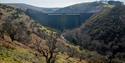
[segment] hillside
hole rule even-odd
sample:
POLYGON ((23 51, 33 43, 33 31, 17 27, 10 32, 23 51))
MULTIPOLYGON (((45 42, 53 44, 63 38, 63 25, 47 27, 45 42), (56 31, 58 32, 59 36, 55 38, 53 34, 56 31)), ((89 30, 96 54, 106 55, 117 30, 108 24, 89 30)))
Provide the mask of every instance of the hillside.
POLYGON ((59 36, 61 35, 56 32, 51 30, 51 28, 47 28, 43 26, 38 23, 37 23, 28 16, 22 10, 12 7, 1 4, 0 5, 0 62, 3 63, 100 63, 104 62, 106 63, 105 58, 101 55, 96 52, 92 51, 84 50, 80 50, 79 46, 75 46, 69 43, 63 38, 59 36))
POLYGON ((103 9, 103 5, 105 5, 105 4, 97 2, 89 2, 87 3, 81 3, 73 5, 63 8, 60 9, 55 11, 55 13, 95 13, 101 11, 102 7, 103 9))
POLYGON ((81 24, 85 22, 85 20, 86 20, 92 15, 94 14, 92 13, 88 13, 74 14, 75 15, 71 14, 59 14, 53 13, 47 14, 40 12, 32 10, 30 10, 30 9, 26 11, 26 14, 33 18, 35 20, 37 21, 35 22, 38 22, 43 25, 46 26, 50 27, 62 32, 63 31, 69 29, 73 29, 80 26, 81 24))
POLYGON ((40 12, 29 9, 26 13, 27 14, 35 20, 40 23, 46 26, 54 28, 57 30, 62 31, 64 31, 68 29, 70 29, 68 30, 76 28, 80 26, 81 26, 82 22, 83 23, 91 16, 95 13, 101 11, 103 9, 103 5, 105 4, 94 2, 90 2, 92 3, 87 3, 77 4, 63 8, 61 8, 57 10, 52 13, 45 13, 47 14, 40 12))
POLYGON ((50 27, 55 29, 59 31, 64 31, 68 29, 73 29, 78 27, 81 26, 82 22, 83 23, 91 16, 95 13, 101 11, 101 8, 102 10, 104 4, 95 2, 91 2, 89 3, 85 3, 77 4, 63 8, 57 8, 59 9, 53 8, 48 8, 48 9, 52 10, 52 9, 55 10, 51 12, 51 10, 49 13, 49 10, 47 11, 46 9, 42 8, 29 5, 17 3, 18 4, 5 4, 10 6, 14 6, 13 7, 24 9, 22 10, 26 9, 25 12, 25 13, 35 20, 37 22, 41 23, 42 25, 50 27))
POLYGON ((75 13, 73 14, 80 13, 95 13, 100 11, 103 7, 101 6, 106 5, 104 3, 96 2, 88 2, 86 3, 80 3, 69 6, 62 8, 46 8, 38 7, 26 4, 20 3, 4 3, 2 4, 6 4, 6 5, 14 7, 19 8, 23 10, 25 10, 29 9, 34 10, 45 13, 69 13, 67 14, 71 13, 69 14, 73 13, 71 14, 75 13))
MULTIPOLYGON (((39 38, 39 36, 37 36, 42 34, 37 31, 41 29, 39 28, 42 28, 42 26, 36 23, 31 19, 22 11, 15 8, 0 4, 0 62, 3 63, 35 63, 33 62, 38 63, 40 63, 42 60, 42 58, 36 56, 37 51, 34 51, 34 49, 32 49, 28 46, 30 45, 34 42, 32 38, 33 38, 35 34, 36 38, 39 38)), ((42 38, 41 40, 43 40, 42 38)))
POLYGON ((125 61, 125 32, 125 6, 123 5, 117 5, 114 7, 106 7, 103 11, 98 13, 93 16, 87 21, 79 28, 76 29, 72 31, 68 31, 65 33, 64 34, 65 38, 74 44, 80 45, 82 47, 80 48, 84 48, 92 51, 97 51, 98 53, 103 55, 109 59, 106 60, 110 60, 106 63, 124 63, 125 61))
POLYGON ((22 10, 26 12, 25 13, 37 22, 45 26, 53 28, 61 32, 65 31, 66 30, 71 30, 75 28, 79 27, 88 19, 94 14, 95 14, 102 11, 105 6, 107 6, 111 7, 116 3, 120 4, 119 3, 121 2, 117 1, 119 2, 110 1, 109 4, 105 4, 100 2, 93 2, 81 3, 77 4, 62 8, 45 8, 37 7, 30 5, 19 3, 3 3, 9 6, 11 6, 22 10), (112 5, 109 5, 110 4, 112 5))
POLYGON ((25 11, 29 9, 41 12, 46 13, 52 13, 60 8, 48 8, 38 7, 26 4, 20 3, 3 3, 3 4, 17 8, 21 9, 25 11))

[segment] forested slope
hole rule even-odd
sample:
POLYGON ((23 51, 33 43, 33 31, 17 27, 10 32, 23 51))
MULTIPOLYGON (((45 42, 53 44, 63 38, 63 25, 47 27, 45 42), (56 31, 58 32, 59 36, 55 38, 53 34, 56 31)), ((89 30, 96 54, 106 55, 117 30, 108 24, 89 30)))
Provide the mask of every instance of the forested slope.
POLYGON ((107 63, 124 63, 125 61, 125 39, 124 41, 125 37, 125 13, 124 9, 125 11, 125 6, 123 5, 117 5, 114 7, 107 7, 102 11, 93 16, 87 21, 86 22, 86 23, 81 26, 81 27, 69 32, 64 33, 65 38, 73 43, 81 46, 81 48, 90 50, 95 51, 96 51, 101 54, 108 58, 109 62, 107 63))

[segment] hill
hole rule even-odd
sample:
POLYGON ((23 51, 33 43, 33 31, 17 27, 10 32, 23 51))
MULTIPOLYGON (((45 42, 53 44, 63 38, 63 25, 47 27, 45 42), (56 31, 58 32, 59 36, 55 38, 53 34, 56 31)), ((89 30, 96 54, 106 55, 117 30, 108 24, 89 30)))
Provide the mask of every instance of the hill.
POLYGON ((124 56, 125 50, 125 45, 124 47, 125 42, 124 40, 125 36, 124 31, 125 33, 125 13, 124 9, 125 11, 125 6, 123 5, 117 5, 114 7, 106 7, 103 11, 98 13, 93 16, 81 26, 81 27, 69 32, 64 33, 65 38, 71 42, 73 43, 81 46, 81 48, 84 48, 90 50, 96 51, 101 54, 108 58, 109 62, 107 63, 124 63, 125 61, 124 62, 125 58, 124 56))
POLYGON ((33 12, 32 14, 33 10, 31 10, 29 9, 26 13, 38 22, 46 26, 54 28, 57 30, 62 31, 64 31, 68 29, 73 29, 78 27, 83 23, 91 16, 95 13, 101 11, 101 8, 102 10, 104 4, 95 2, 90 2, 92 3, 86 3, 78 4, 70 6, 63 8, 61 8, 53 12, 54 13, 49 13, 45 14, 41 12, 34 11, 34 14, 33 12), (84 8, 84 12, 83 10, 84 8), (70 11, 67 11, 68 10, 70 11), (90 12, 87 12, 88 11, 90 12))
POLYGON ((47 14, 32 10, 27 10, 26 14, 33 18, 35 20, 37 21, 35 22, 38 22, 45 26, 50 27, 62 32, 65 30, 69 29, 73 29, 80 26, 81 24, 85 22, 85 20, 86 20, 92 15, 94 14, 92 13, 88 13, 74 14, 60 14, 56 13, 58 14, 54 13, 47 14))
POLYGON ((48 8, 38 7, 26 4, 20 3, 3 3, 3 4, 14 7, 20 9, 24 10, 25 12, 28 8, 29 9, 41 12, 46 13, 52 13, 60 8, 48 8))
POLYGON ((81 3, 73 5, 63 8, 60 9, 55 11, 55 13, 95 13, 101 11, 102 7, 103 9, 103 5, 105 5, 105 4, 98 2, 89 2, 87 3, 81 3))
POLYGON ((78 27, 83 23, 91 16, 95 13, 100 11, 103 7, 103 4, 101 3, 93 2, 89 2, 91 3, 86 3, 78 4, 70 6, 63 8, 57 8, 59 9, 55 8, 43 8, 35 7, 30 5, 22 4, 16 3, 18 4, 5 4, 7 5, 22 9, 24 10, 25 8, 25 13, 35 20, 36 21, 40 23, 45 26, 52 27, 50 28, 55 28, 56 30, 63 31, 69 29, 73 29, 78 27))
POLYGON ((19 9, 12 7, 1 4, 0 5, 0 62, 3 63, 90 63, 94 62, 95 63, 100 62, 100 63, 105 61, 105 59, 99 54, 97 52, 85 50, 80 50, 79 46, 75 46, 71 44, 70 44, 66 41, 65 41, 63 37, 60 37, 60 34, 52 30, 50 29, 52 28, 47 28, 43 26, 38 23, 37 23, 33 20, 29 16, 25 14, 25 12, 19 9), (94 56, 94 60, 93 58, 94 56))
MULTIPOLYGON (((40 57, 37 57, 35 54, 38 52, 36 51, 35 51, 28 46, 30 45, 34 42, 36 42, 32 39, 35 35, 37 39, 38 38, 42 35, 43 37, 43 34, 37 31, 39 30, 43 27, 42 26, 36 23, 21 10, 8 6, 0 4, 0 62, 3 63, 31 63, 35 62, 36 63, 40 63, 41 61, 40 57)), ((43 40, 42 38, 41 40, 43 40)))

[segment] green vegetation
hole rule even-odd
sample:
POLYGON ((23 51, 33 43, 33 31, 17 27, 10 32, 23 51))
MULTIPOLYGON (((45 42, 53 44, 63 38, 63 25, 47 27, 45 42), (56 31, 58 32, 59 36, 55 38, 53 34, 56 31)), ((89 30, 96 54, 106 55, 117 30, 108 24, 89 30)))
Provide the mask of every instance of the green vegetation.
POLYGON ((0 56, 0 62, 3 63, 78 63, 87 63, 88 61, 89 56, 94 56, 92 55, 94 52, 86 54, 85 54, 86 52, 81 53, 79 47, 76 47, 72 45, 68 44, 62 39, 58 33, 49 28, 47 28, 35 22, 30 18, 22 11, 18 9, 4 5, 0 5, 1 16, 0 21, 0 56), (70 55, 70 53, 74 53, 74 51, 76 51, 74 55, 70 55), (81 56, 79 56, 76 54, 78 51, 78 54, 81 54, 81 56), (84 57, 84 55, 86 59, 80 58, 83 57, 84 57))
POLYGON ((0 62, 3 63, 30 63, 37 62, 38 63, 42 62, 42 58, 41 61, 39 58, 38 60, 38 56, 37 58, 34 53, 29 51, 30 50, 26 49, 20 47, 12 49, 11 48, 7 48, 3 46, 0 46, 0 62))
POLYGON ((117 7, 117 5, 114 7, 108 7, 108 8, 106 7, 102 12, 98 13, 90 18, 84 25, 79 28, 73 31, 69 32, 68 32, 65 34, 64 34, 67 39, 76 45, 76 44, 81 46, 81 49, 87 49, 93 51, 97 51, 99 54, 104 55, 105 59, 107 59, 107 63, 122 63, 122 62, 124 63, 125 61, 124 62, 125 56, 125 50, 124 50, 125 48, 123 44, 124 44, 125 32, 124 34, 125 30, 125 23, 124 25, 125 21, 124 19, 125 13, 125 6, 123 5, 118 5, 117 7))
POLYGON ((82 23, 92 15, 94 13, 83 13, 76 15, 78 14, 74 15, 70 15, 64 14, 63 13, 59 15, 53 14, 44 14, 44 13, 32 10, 28 9, 30 10, 27 10, 26 14, 28 15, 41 24, 44 24, 42 25, 47 26, 55 29, 62 32, 63 31, 67 29, 72 29, 76 27, 79 27, 81 24, 82 23), (84 17, 84 18, 81 17, 85 16, 84 17))
MULTIPOLYGON (((0 62, 5 63, 118 63, 122 62, 121 63, 125 62, 124 46, 125 30, 124 15, 125 17, 125 7, 124 5, 116 6, 114 7, 109 5, 105 6, 104 5, 104 10, 103 10, 90 18, 84 25, 74 31, 69 32, 65 33, 61 35, 54 30, 50 28, 45 27, 35 22, 22 11, 19 9, 18 9, 4 5, 0 5, 0 62), (66 39, 65 38, 73 43, 74 44, 72 44, 65 40, 66 39), (64 38, 63 35, 66 37, 64 38), (80 46, 75 46, 78 45, 80 46)), ((65 22, 64 22, 66 18, 63 16, 61 20, 62 25, 64 25, 65 22)), ((98 6, 97 3, 96 3, 92 5, 98 6)))

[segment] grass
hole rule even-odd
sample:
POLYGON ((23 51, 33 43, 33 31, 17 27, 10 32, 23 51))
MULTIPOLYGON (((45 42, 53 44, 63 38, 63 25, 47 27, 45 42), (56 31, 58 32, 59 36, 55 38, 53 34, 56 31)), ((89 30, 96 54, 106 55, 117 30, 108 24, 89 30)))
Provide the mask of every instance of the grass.
MULTIPOLYGON (((28 51, 27 49, 19 48, 17 49, 19 50, 15 49, 10 49, 3 46, 0 46, 0 62, 3 63, 34 63, 32 62, 41 63, 45 63, 45 59, 41 58, 42 59, 38 59, 33 53, 28 51)), ((57 60, 56 63, 77 63, 78 61, 78 60, 74 58, 70 58, 67 60, 66 61, 67 56, 62 54, 60 54, 57 56, 57 60)))
MULTIPOLYGON (((4 47, 5 46, 0 46, 0 63, 34 63, 32 62, 41 63, 45 63, 45 59, 43 57, 39 58, 34 55, 35 54, 26 49, 17 47, 13 49, 4 47)), ((57 57, 57 59, 56 63, 87 63, 83 61, 81 62, 78 61, 80 60, 76 58, 72 58, 66 59, 67 57, 67 55, 63 54, 60 53, 57 57)))
MULTIPOLYGON (((37 51, 35 51, 31 49, 29 49, 21 45, 18 44, 20 43, 12 42, 13 43, 9 42, 9 43, 5 41, 1 41, 0 44, 0 63, 35 63, 33 62, 38 63, 46 63, 45 60, 45 58, 39 55, 40 56, 36 56, 35 53, 37 51)), ((69 56, 68 55, 60 53, 61 54, 58 54, 56 61, 56 63, 79 63, 77 62, 81 63, 85 63, 83 62, 79 62, 79 59, 77 58, 73 58, 65 59, 69 56)))
POLYGON ((39 63, 42 62, 42 58, 40 62, 40 59, 39 59, 34 55, 35 54, 26 49, 22 48, 15 49, 7 48, 3 46, 0 46, 0 62, 3 63, 31 63, 35 62, 39 63))
POLYGON ((57 57, 57 59, 56 63, 87 63, 87 61, 83 60, 84 61, 79 61, 79 59, 77 58, 72 58, 72 57, 67 59, 68 55, 63 54, 59 54, 57 57))

